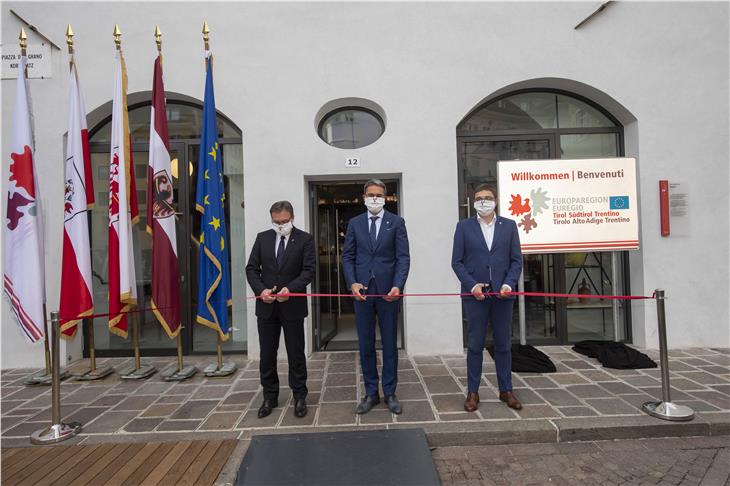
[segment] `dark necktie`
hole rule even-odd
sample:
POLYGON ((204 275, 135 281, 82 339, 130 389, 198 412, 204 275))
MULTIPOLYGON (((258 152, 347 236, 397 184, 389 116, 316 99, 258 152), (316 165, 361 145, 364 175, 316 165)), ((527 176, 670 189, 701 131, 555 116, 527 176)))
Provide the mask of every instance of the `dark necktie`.
POLYGON ((376 231, 376 222, 378 218, 377 216, 373 216, 371 217, 370 218, 371 222, 370 229, 370 238, 373 245, 373 247, 376 243, 377 234, 376 231))
POLYGON ((283 264, 285 252, 285 236, 282 235, 278 246, 276 257, 277 264, 279 268, 281 268, 283 264))

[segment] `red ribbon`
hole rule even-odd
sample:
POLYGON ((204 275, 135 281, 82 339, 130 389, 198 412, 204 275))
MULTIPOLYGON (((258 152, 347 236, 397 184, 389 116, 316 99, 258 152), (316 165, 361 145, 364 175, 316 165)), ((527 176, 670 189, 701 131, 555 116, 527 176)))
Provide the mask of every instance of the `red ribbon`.
MULTIPOLYGON (((617 296, 611 295, 581 294, 553 293, 512 291, 503 295, 506 296, 547 297, 570 298, 584 298, 599 299, 622 300, 637 300, 652 299, 656 297, 653 293, 651 296, 639 296, 633 295, 629 296, 621 295, 617 296)), ((395 297, 435 297, 458 296, 472 296, 472 293, 402 293, 395 297)), ((272 294, 272 296, 305 297, 353 297, 353 294, 346 294, 310 293, 290 293, 286 294, 272 294)), ((361 294, 366 297, 391 297, 386 294, 361 294)), ((483 295, 488 296, 503 296, 498 292, 484 292, 483 295)), ((259 299, 261 296, 251 296, 246 299, 259 299)))
MULTIPOLYGON (((509 296, 542 297, 593 299, 624 300, 638 300, 655 299, 655 293, 650 296, 636 295, 617 295, 576 294, 560 293, 528 292, 513 291, 504 295, 509 296)), ((70 318, 61 318, 61 323, 81 319, 85 319, 101 317, 109 317, 124 314, 150 312, 167 308, 168 307, 156 307, 152 308, 137 309, 116 313, 102 313, 70 318)), ((472 293, 403 293, 396 297, 465 297, 472 296, 472 293)), ((287 294, 272 294, 272 296, 303 297, 353 297, 353 294, 327 293, 289 293, 287 294)), ((387 294, 363 294, 363 296, 370 298, 380 298, 388 296, 387 294)), ((502 294, 498 292, 484 292, 483 295, 488 296, 501 296, 502 294)), ((261 298, 261 296, 248 296, 245 300, 256 300, 261 298)))

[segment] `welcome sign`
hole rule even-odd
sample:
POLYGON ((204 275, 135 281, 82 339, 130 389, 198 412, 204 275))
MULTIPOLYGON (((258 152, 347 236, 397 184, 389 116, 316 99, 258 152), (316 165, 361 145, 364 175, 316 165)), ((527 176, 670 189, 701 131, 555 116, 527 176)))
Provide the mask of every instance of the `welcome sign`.
POLYGON ((634 158, 608 158, 604 159, 503 161, 498 161, 499 207, 500 215, 515 220, 517 224, 523 253, 549 253, 628 250, 639 248, 638 233, 638 217, 636 191, 636 164, 634 158))

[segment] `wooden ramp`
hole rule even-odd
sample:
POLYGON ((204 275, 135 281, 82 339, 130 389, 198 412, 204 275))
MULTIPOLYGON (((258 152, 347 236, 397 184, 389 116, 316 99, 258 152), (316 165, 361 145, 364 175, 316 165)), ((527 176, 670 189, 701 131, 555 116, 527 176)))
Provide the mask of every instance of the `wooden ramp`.
POLYGON ((28 485, 91 485, 95 486, 108 485, 193 485, 198 486, 213 485, 235 446, 236 440, 200 440, 196 441, 131 443, 109 443, 89 445, 59 446, 42 446, 2 449, 0 471, 3 486, 28 485))

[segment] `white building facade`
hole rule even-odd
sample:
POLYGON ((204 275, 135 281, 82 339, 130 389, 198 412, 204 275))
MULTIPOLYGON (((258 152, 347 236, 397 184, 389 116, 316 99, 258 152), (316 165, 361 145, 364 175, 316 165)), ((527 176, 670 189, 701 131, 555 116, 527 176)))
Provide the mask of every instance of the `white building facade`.
MULTIPOLYGON (((164 70, 179 217, 178 227, 185 354, 213 352, 216 337, 210 329, 193 324, 197 250, 190 236, 197 234, 194 194, 204 82, 202 23, 209 22, 219 128, 225 168, 233 291, 233 337, 223 349, 259 357, 256 319, 244 267, 257 233, 270 228, 269 207, 275 200, 288 199, 295 207, 295 225, 317 237, 318 270, 312 291, 330 293, 344 290, 338 265, 343 223, 364 208, 359 200, 363 181, 375 176, 389 183, 389 208, 406 218, 412 262, 406 292, 458 292, 459 285, 450 267, 453 230, 458 219, 467 216, 470 193, 476 183, 494 180, 494 164, 501 159, 557 159, 623 156, 637 158, 640 250, 617 254, 573 254, 532 256, 525 261, 526 289, 536 291, 650 294, 656 288, 665 288, 669 347, 730 347, 729 204, 729 3, 616 2, 578 28, 574 27, 598 7, 599 2, 377 3, 108 3, 4 2, 2 6, 2 54, 17 52, 17 32, 25 26, 30 47, 46 51, 45 77, 29 79, 34 111, 37 171, 45 212, 46 289, 49 310, 59 308, 64 151, 67 118, 68 62, 64 33, 71 22, 81 85, 87 104, 97 207, 91 215, 96 312, 106 312, 106 209, 115 24, 120 25, 129 81, 130 124, 139 190, 145 188, 155 24, 163 31, 164 70), (661 237, 658 180, 682 183, 689 196, 689 219, 673 235, 661 237)), ((614 336, 611 304, 589 308, 576 301, 538 299, 526 302, 527 342, 540 345, 617 338, 648 348, 658 347, 656 309, 653 301, 632 301, 618 310, 619 336, 614 336)), ((462 354, 464 341, 461 305, 457 297, 405 298, 399 344, 411 355, 462 354)), ((349 299, 312 299, 307 320, 308 351, 357 349, 349 299)), ((42 345, 24 342, 5 299, 2 304, 2 368, 42 366, 42 345)), ((145 354, 173 355, 175 347, 149 313, 144 313, 142 344, 145 354)), ((129 355, 132 343, 107 334, 105 317, 94 320, 98 356, 129 355)), ((2 144, 8 148, 16 83, 2 66, 2 144)), ((141 224, 136 241, 139 293, 149 295, 149 244, 141 224)), ((61 346, 68 363, 82 358, 86 347, 80 334, 61 346)), ((6 194, 9 154, 4 151, 2 185, 6 194)))

